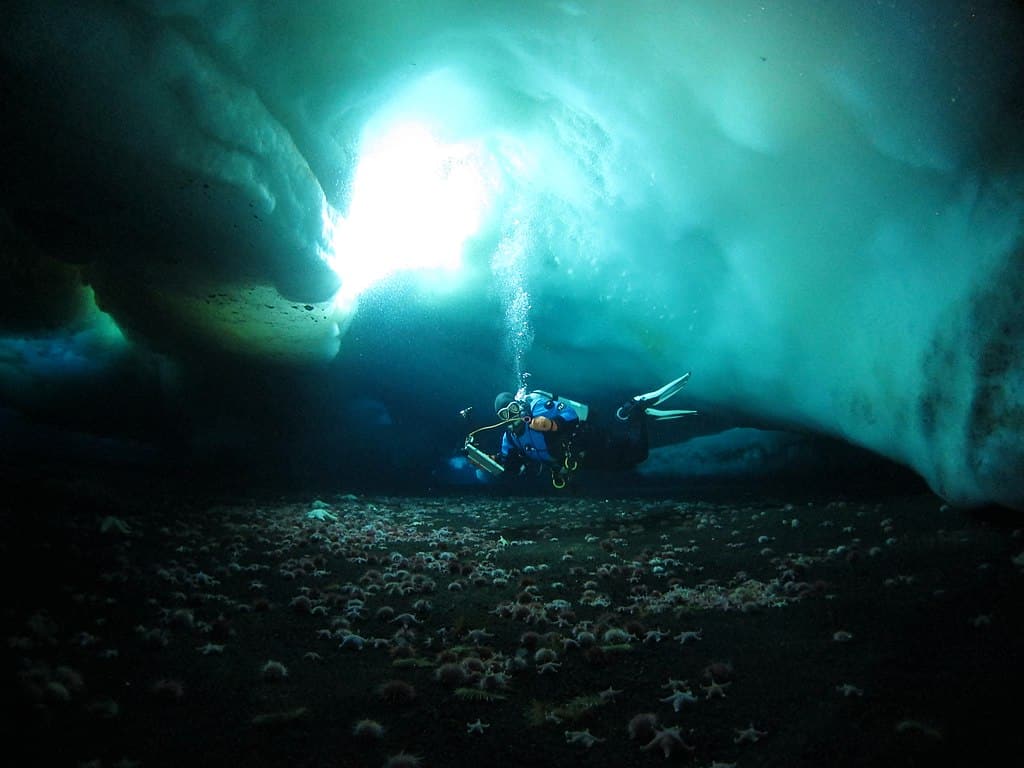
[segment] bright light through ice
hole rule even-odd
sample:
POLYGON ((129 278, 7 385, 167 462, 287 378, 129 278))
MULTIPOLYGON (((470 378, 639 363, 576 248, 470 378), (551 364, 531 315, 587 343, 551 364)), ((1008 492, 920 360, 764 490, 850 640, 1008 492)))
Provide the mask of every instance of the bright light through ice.
POLYGON ((442 144, 422 124, 406 122, 365 145, 353 179, 348 215, 336 222, 332 266, 343 280, 339 299, 351 300, 374 283, 400 270, 456 270, 461 266, 464 243, 479 230, 494 187, 483 153, 471 144, 442 144))

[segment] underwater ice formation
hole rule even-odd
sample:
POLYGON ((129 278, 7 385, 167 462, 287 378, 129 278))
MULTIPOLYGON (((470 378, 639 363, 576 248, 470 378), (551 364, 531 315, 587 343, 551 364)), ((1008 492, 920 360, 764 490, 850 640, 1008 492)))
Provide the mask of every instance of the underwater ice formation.
MULTIPOLYGON (((61 378, 51 359, 41 368, 23 346, 63 339, 73 355, 102 308, 122 331, 100 355, 131 344, 129 363, 152 370, 151 349, 189 376, 207 365, 334 362, 327 376, 347 368, 345 330, 373 299, 404 337, 424 339, 438 358, 457 362, 464 398, 522 362, 555 386, 597 398, 652 385, 685 369, 695 372, 687 393, 705 408, 739 410, 769 425, 837 436, 915 468, 946 499, 1024 507, 1024 247, 1022 243, 1022 15, 1012 2, 815 3, 795 0, 774 3, 354 2, 284 5, 273 2, 87 2, 70 5, 14 0, 0 37, 9 113, 0 129, 6 159, 0 225, 5 273, 0 351, 0 405, 46 411, 33 384, 61 378), (358 180, 369 148, 411 126, 432 140, 367 185, 358 180), (520 262, 498 287, 495 257, 512 239, 520 262), (516 330, 502 327, 512 296, 529 302, 516 330), (466 342, 490 338, 487 355, 466 342), (376 286, 362 285, 370 262, 376 286)), ((451 373, 410 360, 421 400, 451 388, 451 373)), ((165 392, 178 378, 161 374, 155 386, 165 392)))

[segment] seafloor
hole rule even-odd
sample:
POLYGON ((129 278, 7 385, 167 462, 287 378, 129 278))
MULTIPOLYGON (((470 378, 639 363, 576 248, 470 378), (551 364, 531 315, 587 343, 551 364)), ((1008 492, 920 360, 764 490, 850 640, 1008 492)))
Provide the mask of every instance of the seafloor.
POLYGON ((7 505, 2 519, 6 690, 11 700, 5 751, 28 750, 25 765, 110 766, 373 766, 419 764, 425 766, 658 766, 919 766, 996 764, 996 754, 1020 755, 1024 737, 1016 701, 1024 675, 1024 543, 1013 517, 962 513, 925 494, 872 500, 710 502, 701 500, 349 496, 181 505, 157 498, 122 504, 42 496, 7 505), (653 713, 656 726, 628 725, 640 713, 653 713))

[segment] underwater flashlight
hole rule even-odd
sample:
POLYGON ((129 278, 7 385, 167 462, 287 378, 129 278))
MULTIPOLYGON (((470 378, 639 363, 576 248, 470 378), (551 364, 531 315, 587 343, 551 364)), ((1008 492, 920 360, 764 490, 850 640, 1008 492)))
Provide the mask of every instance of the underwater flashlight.
POLYGON ((504 467, 476 446, 472 435, 468 435, 465 441, 464 448, 465 454, 470 462, 477 467, 493 475, 501 475, 504 471, 504 467))

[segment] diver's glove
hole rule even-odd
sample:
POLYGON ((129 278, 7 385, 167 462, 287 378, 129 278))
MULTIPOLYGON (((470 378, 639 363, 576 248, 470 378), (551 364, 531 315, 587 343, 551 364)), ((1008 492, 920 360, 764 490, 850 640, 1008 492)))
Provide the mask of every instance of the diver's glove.
POLYGON ((514 473, 521 477, 526 471, 526 463, 520 459, 514 458, 511 454, 506 456, 498 453, 491 456, 496 462, 504 467, 506 476, 514 473))

